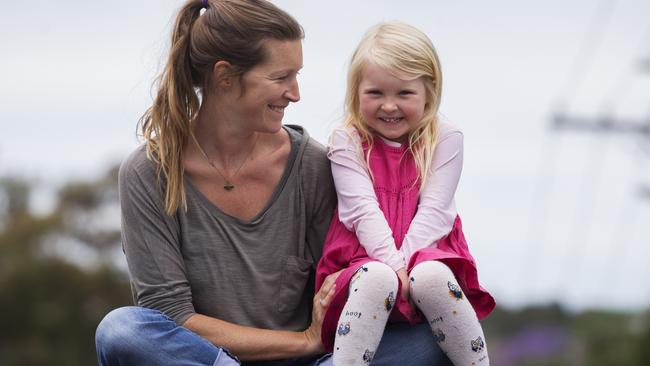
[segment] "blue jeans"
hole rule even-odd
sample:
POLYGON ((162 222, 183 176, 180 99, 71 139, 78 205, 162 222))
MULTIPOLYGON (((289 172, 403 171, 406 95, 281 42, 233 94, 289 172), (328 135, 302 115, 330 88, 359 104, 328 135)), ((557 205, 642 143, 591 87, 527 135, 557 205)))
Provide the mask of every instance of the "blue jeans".
MULTIPOLYGON (((224 349, 217 347, 186 328, 179 326, 170 318, 158 311, 139 307, 124 307, 111 311, 100 323, 96 332, 96 348, 100 365, 132 365, 145 366, 149 365, 186 366, 210 365, 219 366, 240 365, 239 361, 224 349)), ((450 366, 451 362, 442 353, 435 341, 427 324, 423 323, 413 327, 406 324, 389 324, 385 332, 372 365, 380 366, 387 365, 420 366, 450 366)), ((257 362, 245 362, 241 365, 278 366, 295 366, 310 365, 331 366, 331 357, 327 355, 319 358, 257 362)))

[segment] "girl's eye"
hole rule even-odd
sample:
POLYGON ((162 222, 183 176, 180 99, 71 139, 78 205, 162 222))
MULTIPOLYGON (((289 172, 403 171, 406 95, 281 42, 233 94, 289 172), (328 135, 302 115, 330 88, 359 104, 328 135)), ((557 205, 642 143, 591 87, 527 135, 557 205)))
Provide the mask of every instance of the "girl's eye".
POLYGON ((381 95, 381 91, 377 90, 373 90, 375 89, 366 91, 367 94, 374 95, 381 95))
POLYGON ((403 96, 409 95, 414 93, 413 92, 408 90, 404 90, 399 93, 399 94, 403 96))

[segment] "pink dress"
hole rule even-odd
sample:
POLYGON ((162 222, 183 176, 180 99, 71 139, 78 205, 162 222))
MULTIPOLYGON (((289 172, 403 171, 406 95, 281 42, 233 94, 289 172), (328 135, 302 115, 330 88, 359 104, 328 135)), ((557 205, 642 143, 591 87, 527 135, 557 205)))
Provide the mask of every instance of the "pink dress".
MULTIPOLYGON (((405 146, 395 147, 387 145, 382 139, 376 137, 370 156, 369 164, 374 176, 373 186, 381 209, 391 229, 398 250, 417 211, 420 184, 413 157, 405 146)), ((339 220, 338 209, 333 216, 325 243, 322 257, 318 265, 316 276, 316 290, 320 288, 326 276, 344 268, 336 283, 337 289, 332 302, 325 315, 322 327, 321 337, 326 350, 332 350, 338 319, 347 299, 350 281, 354 273, 365 263, 373 261, 359 242, 355 233, 347 229, 339 220)), ((436 245, 419 250, 412 255, 407 266, 407 272, 422 261, 437 260, 445 263, 452 271, 480 319, 488 315, 496 305, 493 297, 479 285, 475 262, 470 253, 462 231, 461 219, 457 216, 450 233, 445 237, 437 241, 436 245)), ((423 321, 423 315, 398 295, 396 305, 390 315, 390 321, 407 322, 413 325, 423 321)))

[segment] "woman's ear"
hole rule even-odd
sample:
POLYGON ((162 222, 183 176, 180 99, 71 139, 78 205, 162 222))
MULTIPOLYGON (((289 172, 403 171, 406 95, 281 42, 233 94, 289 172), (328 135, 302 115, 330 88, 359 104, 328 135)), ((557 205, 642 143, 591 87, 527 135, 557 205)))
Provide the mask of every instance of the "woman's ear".
POLYGON ((226 61, 220 60, 215 63, 212 69, 211 81, 214 86, 224 88, 229 88, 233 84, 232 65, 226 61))

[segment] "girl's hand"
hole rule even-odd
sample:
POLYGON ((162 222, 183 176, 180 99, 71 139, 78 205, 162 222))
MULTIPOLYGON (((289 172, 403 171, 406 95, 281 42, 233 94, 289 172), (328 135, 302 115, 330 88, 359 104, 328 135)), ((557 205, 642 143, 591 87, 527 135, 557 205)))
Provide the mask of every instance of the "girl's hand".
POLYGON ((335 281, 343 270, 331 274, 326 277, 319 291, 315 295, 313 300, 312 317, 311 326, 303 332, 306 339, 308 348, 312 354, 320 354, 324 352, 324 349, 321 340, 321 329, 325 313, 333 298, 336 288, 335 281))
POLYGON ((405 268, 403 268, 399 270, 396 273, 401 283, 401 295, 403 299, 411 303, 410 298, 410 282, 405 268))

